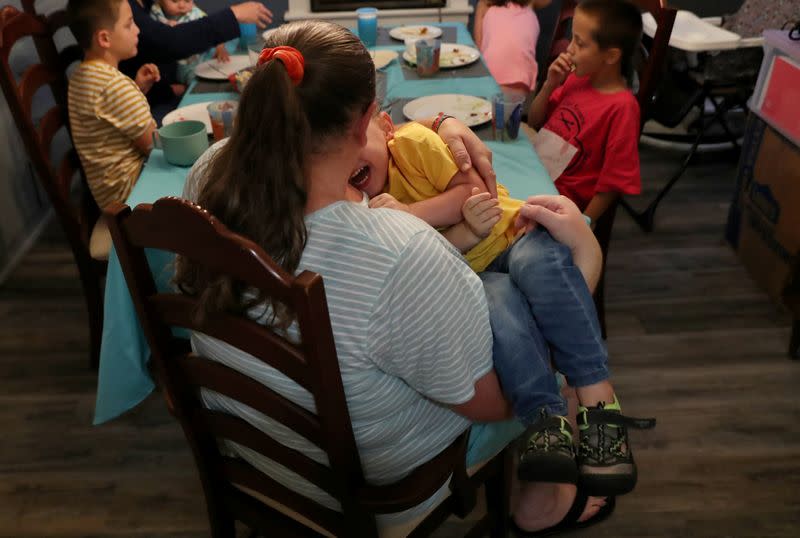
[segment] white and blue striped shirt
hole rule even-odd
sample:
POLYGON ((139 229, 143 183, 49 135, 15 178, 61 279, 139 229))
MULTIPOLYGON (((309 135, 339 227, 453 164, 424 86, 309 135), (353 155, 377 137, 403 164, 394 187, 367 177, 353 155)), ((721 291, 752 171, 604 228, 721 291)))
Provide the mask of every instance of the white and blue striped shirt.
MULTIPOLYGON (((481 281, 449 243, 429 225, 411 215, 388 209, 369 209, 360 203, 338 202, 306 216, 309 237, 297 271, 308 270, 322 274, 348 407, 365 476, 370 483, 380 484, 395 481, 438 454, 469 426, 469 421, 442 405, 464 403, 474 396, 474 383, 492 368, 492 341, 486 301, 481 281)), ((239 370, 313 412, 313 397, 285 376, 246 353, 203 334, 193 334, 193 346, 201 354, 239 370)), ((301 451, 317 461, 328 464, 324 452, 289 429, 242 404, 211 393, 203 395, 208 405, 240 416, 281 443, 301 451)), ((324 492, 287 469, 243 447, 233 446, 234 451, 277 481, 335 510, 339 504, 324 492)), ((447 492, 445 487, 426 503, 400 514, 378 516, 379 526, 396 524, 420 514, 447 492)), ((196 185, 187 185, 185 192, 192 193, 196 185)), ((289 328, 291 336, 297 336, 296 327, 289 328)))

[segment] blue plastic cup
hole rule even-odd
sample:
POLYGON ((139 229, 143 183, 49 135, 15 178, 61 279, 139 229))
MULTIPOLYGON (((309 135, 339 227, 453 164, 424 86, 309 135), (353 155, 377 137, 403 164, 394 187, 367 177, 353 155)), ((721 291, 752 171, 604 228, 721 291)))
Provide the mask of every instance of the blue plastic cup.
POLYGON ((239 50, 248 50, 249 45, 257 41, 258 39, 257 23, 240 23, 239 26, 240 31, 239 46, 239 50))
POLYGON ((373 7, 365 7, 356 9, 358 30, 358 36, 367 48, 372 48, 376 46, 377 40, 377 20, 378 10, 373 7))
POLYGON ((523 95, 505 95, 501 93, 492 97, 493 113, 492 123, 494 140, 516 140, 518 136, 521 120, 522 108, 525 98, 523 95))

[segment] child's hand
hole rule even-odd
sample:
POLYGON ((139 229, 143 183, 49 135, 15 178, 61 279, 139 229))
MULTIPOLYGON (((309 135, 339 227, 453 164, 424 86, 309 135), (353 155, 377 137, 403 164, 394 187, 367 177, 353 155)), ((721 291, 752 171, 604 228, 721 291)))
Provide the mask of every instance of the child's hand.
POLYGON ((141 66, 137 72, 135 79, 135 82, 142 92, 146 94, 152 87, 154 83, 160 81, 160 73, 158 68, 155 64, 149 63, 141 66))
POLYGON ((387 193, 383 193, 369 200, 369 208, 389 208, 407 212, 410 212, 409 205, 398 202, 394 197, 387 193))
POLYGON ((462 207, 462 213, 466 224, 472 233, 479 238, 483 239, 488 236, 494 226, 501 219, 502 211, 498 204, 497 198, 493 198, 489 192, 482 192, 477 187, 473 187, 471 194, 462 207))
POLYGON ((539 195, 529 197, 525 204, 521 207, 515 223, 517 229, 523 229, 527 232, 535 228, 538 223, 544 226, 555 239, 572 249, 579 248, 589 236, 593 237, 593 233, 587 224, 584 216, 572 200, 562 195, 539 195))
POLYGON ((549 86, 556 87, 561 86, 572 71, 572 61, 570 55, 563 51, 549 67, 546 82, 549 86))
POLYGON ((224 63, 230 61, 230 56, 224 44, 216 45, 214 57, 219 61, 224 63))

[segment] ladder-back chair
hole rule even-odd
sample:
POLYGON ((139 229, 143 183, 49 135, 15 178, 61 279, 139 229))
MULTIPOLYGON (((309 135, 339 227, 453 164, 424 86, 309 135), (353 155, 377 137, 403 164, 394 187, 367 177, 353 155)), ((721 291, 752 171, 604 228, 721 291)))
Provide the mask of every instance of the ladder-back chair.
POLYGON ((234 537, 234 521, 240 521, 265 536, 337 536, 367 538, 387 535, 378 532, 374 514, 397 512, 414 506, 433 495, 451 476, 451 495, 423 520, 409 536, 425 536, 452 513, 463 516, 473 509, 477 485, 486 483, 488 514, 479 520, 469 535, 477 536, 490 530, 495 537, 506 536, 509 508, 509 458, 502 452, 469 477, 465 469, 466 432, 436 457, 396 483, 378 486, 368 484, 364 477, 345 398, 321 275, 305 271, 294 278, 281 269, 258 245, 234 233, 200 207, 179 198, 163 198, 152 204, 141 204, 133 210, 117 202, 106 210, 114 245, 152 354, 152 362, 171 411, 180 422, 193 453, 205 493, 212 537, 234 537), (250 288, 264 291, 268 301, 278 301, 294 313, 303 340, 299 344, 261 323, 241 315, 217 313, 196 319, 197 298, 186 294, 158 292, 145 256, 145 248, 171 252, 191 260, 214 274, 226 274, 250 288), (170 330, 178 326, 217 338, 282 372, 312 395, 316 412, 302 407, 239 371, 194 353, 170 330), (205 407, 200 394, 204 388, 243 404, 283 424, 326 452, 330 466, 320 464, 298 451, 290 449, 240 417, 205 407), (293 471, 326 492, 341 504, 342 512, 328 508, 281 485, 244 460, 224 455, 220 448, 223 440, 249 448, 293 471))
POLYGON ((21 12, 11 6, 0 7, 0 84, 34 170, 48 196, 67 238, 77 265, 87 304, 90 329, 90 365, 97 367, 103 320, 103 300, 102 285, 107 263, 105 260, 93 259, 90 253, 90 241, 100 213, 88 189, 77 154, 71 147, 62 158, 51 160, 54 140, 63 129, 68 131, 68 120, 66 106, 66 79, 53 43, 50 28, 44 18, 21 12), (27 66, 18 80, 10 63, 12 48, 27 36, 33 39, 41 62, 27 66), (56 104, 43 113, 38 121, 34 119, 33 103, 35 95, 46 86, 50 87, 56 104))

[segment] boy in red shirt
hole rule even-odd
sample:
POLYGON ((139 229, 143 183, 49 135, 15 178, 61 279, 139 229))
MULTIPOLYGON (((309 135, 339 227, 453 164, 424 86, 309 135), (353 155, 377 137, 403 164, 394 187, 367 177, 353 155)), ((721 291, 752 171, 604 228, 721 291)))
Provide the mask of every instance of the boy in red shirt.
POLYGON ((620 194, 639 194, 641 190, 638 148, 640 116, 638 102, 626 84, 633 73, 633 55, 641 40, 642 24, 640 12, 634 5, 623 0, 584 0, 576 7, 572 29, 572 40, 568 48, 549 66, 547 78, 529 110, 528 124, 539 131, 535 144, 544 161, 552 157, 544 152, 553 152, 566 156, 554 170, 547 166, 560 193, 572 199, 581 210, 595 222, 620 194))

